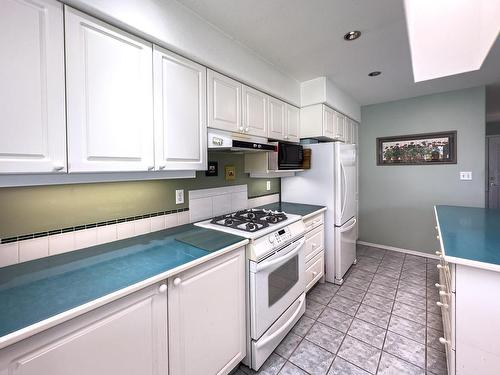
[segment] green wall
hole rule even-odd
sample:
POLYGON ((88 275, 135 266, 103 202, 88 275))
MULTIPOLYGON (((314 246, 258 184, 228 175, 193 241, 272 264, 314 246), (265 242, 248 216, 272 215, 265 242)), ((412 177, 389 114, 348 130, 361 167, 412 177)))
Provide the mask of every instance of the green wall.
POLYGON ((188 207, 188 191, 198 189, 244 184, 248 184, 248 195, 251 197, 280 192, 280 182, 278 178, 270 179, 251 179, 244 172, 244 158, 242 154, 228 153, 209 153, 209 160, 218 162, 219 173, 217 177, 206 177, 204 172, 197 172, 196 179, 160 180, 103 183, 59 185, 28 187, 0 188, 0 238, 15 236, 121 218, 188 207), (236 169, 236 179, 232 181, 224 181, 224 165, 234 165, 236 169), (185 189, 185 204, 175 205, 175 189, 185 189), (271 191, 266 191, 266 180, 271 180, 271 191))
POLYGON ((362 120, 360 131, 360 240, 390 246, 432 253, 439 248, 436 236, 433 206, 439 204, 474 206, 483 207, 485 199, 485 87, 467 89, 362 107, 362 120), (457 164, 445 165, 411 166, 376 166, 376 137, 457 130, 457 164), (472 171, 473 181, 459 181, 459 171, 472 171))

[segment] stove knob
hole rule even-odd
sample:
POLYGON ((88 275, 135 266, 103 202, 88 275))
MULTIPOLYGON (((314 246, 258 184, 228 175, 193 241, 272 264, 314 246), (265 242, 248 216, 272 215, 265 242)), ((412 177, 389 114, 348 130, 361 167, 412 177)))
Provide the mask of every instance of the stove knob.
POLYGON ((276 238, 272 235, 269 236, 269 241, 270 243, 274 243, 275 239, 276 238))

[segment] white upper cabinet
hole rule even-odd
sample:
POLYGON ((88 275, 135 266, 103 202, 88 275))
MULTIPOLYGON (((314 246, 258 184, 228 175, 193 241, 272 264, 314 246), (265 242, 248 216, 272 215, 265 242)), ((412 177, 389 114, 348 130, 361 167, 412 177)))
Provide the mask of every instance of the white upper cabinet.
POLYGON ((45 173, 66 171, 66 139, 65 120, 63 15, 62 4, 56 1, 48 0, 1 0, 0 5, 0 44, 1 48, 0 59, 0 111, 2 118, 0 122, 0 174, 15 173, 45 173))
POLYGON ((268 137, 274 139, 283 140, 285 135, 286 117, 286 103, 280 100, 270 97, 269 98, 269 124, 268 137))
POLYGON ((69 172, 144 171, 154 170, 153 119, 152 56, 152 45, 138 38, 73 9, 65 7, 67 107, 68 154, 69 172))
POLYGON ((154 96, 155 130, 154 134, 155 142, 155 161, 157 170, 205 170, 207 166, 207 138, 206 115, 206 68, 198 64, 159 47, 155 46, 153 55, 154 77, 154 96))
POLYGON ((240 132, 244 129, 241 122, 241 96, 242 86, 239 82, 211 70, 208 70, 208 127, 235 132, 240 132))
POLYGON ((353 121, 347 118, 345 118, 344 123, 344 139, 345 143, 350 144, 354 143, 353 140, 353 121))
POLYGON ((286 109, 286 131, 285 140, 292 142, 300 142, 300 109, 296 107, 287 104, 286 109))
POLYGON ((344 124, 345 116, 338 112, 334 111, 334 139, 337 140, 341 141, 345 141, 345 133, 344 124))
POLYGON ((243 116, 242 120, 243 132, 252 135, 264 137, 267 137, 268 121, 268 95, 247 86, 243 85, 242 92, 242 110, 243 116))
POLYGON ((330 107, 323 106, 323 135, 326 137, 333 139, 335 136, 335 121, 336 123, 335 111, 329 108, 330 107))

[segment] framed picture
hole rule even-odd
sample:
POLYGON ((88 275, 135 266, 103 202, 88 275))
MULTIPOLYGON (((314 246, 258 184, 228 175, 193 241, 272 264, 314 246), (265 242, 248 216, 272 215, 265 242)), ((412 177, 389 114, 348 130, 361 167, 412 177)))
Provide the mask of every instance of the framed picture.
POLYGON ((444 164, 457 164, 457 158, 456 149, 457 135, 457 131, 446 131, 448 132, 430 133, 377 138, 377 165, 421 165, 444 164))

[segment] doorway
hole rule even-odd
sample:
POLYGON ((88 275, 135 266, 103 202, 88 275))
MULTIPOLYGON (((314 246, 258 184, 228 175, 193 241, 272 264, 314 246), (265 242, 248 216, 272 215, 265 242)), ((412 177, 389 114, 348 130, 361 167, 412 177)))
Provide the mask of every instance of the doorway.
POLYGON ((500 134, 495 136, 487 136, 487 155, 488 159, 487 178, 487 208, 500 208, 500 134))

